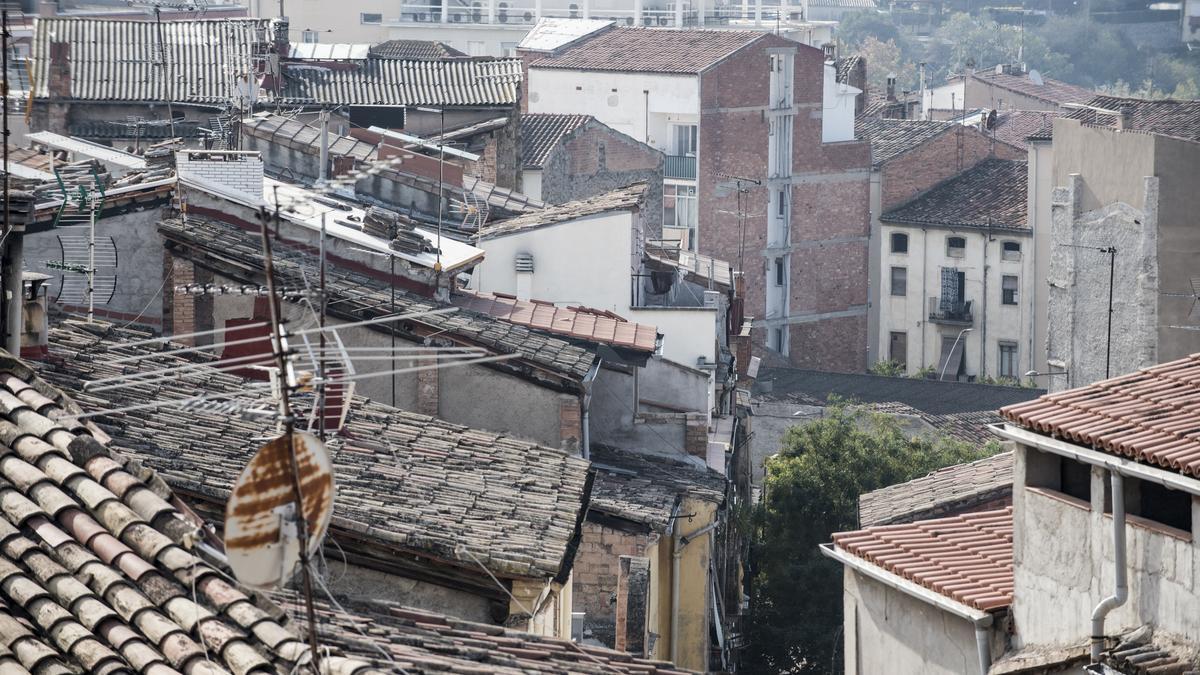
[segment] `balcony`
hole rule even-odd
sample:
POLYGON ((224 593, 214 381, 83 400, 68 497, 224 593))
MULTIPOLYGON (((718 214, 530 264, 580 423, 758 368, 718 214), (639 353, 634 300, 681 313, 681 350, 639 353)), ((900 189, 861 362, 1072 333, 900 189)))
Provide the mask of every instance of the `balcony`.
POLYGON ((959 326, 968 326, 973 325, 972 302, 968 300, 943 303, 939 297, 929 297, 929 321, 934 323, 959 326))
POLYGON ((695 180, 697 176, 696 171, 696 160, 695 156, 666 155, 664 163, 664 178, 676 179, 695 180))

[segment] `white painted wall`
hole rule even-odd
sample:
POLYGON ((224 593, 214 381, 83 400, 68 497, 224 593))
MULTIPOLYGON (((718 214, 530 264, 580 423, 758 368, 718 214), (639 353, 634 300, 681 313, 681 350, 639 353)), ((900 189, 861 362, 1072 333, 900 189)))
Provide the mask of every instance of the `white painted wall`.
POLYGON ((964 89, 964 84, 960 78, 958 81, 927 89, 924 98, 924 109, 928 110, 932 108, 949 110, 953 107, 961 110, 963 105, 964 89))
POLYGON ((999 377, 999 341, 1018 344, 1017 376, 1033 368, 1036 361, 1029 346, 1033 335, 1033 240, 1027 235, 1000 233, 989 235, 978 230, 956 230, 899 226, 884 223, 880 225, 879 248, 879 308, 878 360, 888 359, 890 332, 907 331, 907 366, 910 374, 926 366, 940 367, 941 335, 956 337, 963 327, 929 322, 929 298, 941 296, 941 268, 954 266, 965 273, 965 298, 972 301, 973 331, 962 337, 966 347, 966 371, 968 375, 999 377), (1001 304, 1002 278, 1005 274, 1018 276, 1018 303, 1014 306, 1001 304), (907 294, 901 297, 891 295, 891 270, 893 266, 905 267, 907 271, 907 294), (950 235, 966 238, 965 258, 952 258, 946 255, 946 240, 950 235), (891 253, 892 232, 903 232, 909 235, 908 253, 891 253), (1021 244, 1021 256, 1019 261, 1002 260, 1003 241, 1015 241, 1021 244))
POLYGON ((539 68, 529 69, 529 113, 557 113, 590 114, 606 125, 665 152, 670 151, 669 123, 699 124, 699 78, 694 75, 668 75, 662 74, 597 72, 539 68))
POLYGON ((822 110, 822 141, 826 143, 854 140, 855 100, 861 90, 846 84, 836 83, 836 68, 830 63, 826 63, 824 67, 823 101, 822 110))
MULTIPOLYGON (((1033 645, 1069 645, 1086 643, 1090 635, 1090 615, 1100 600, 1113 592, 1114 572, 1111 518, 1103 514, 1106 473, 1097 467, 1092 470, 1090 509, 1026 489, 1029 449, 1017 446, 1014 492, 1014 613, 1017 648, 1033 645)), ((1156 634, 1171 633, 1193 644, 1200 642, 1200 587, 1200 500, 1192 499, 1193 529, 1190 542, 1130 523, 1126 527, 1129 592, 1128 602, 1108 615, 1105 634, 1118 634, 1152 623, 1156 634)))
POLYGON ((542 199, 542 170, 536 169, 531 170, 523 170, 521 174, 521 192, 530 197, 537 199, 542 199))

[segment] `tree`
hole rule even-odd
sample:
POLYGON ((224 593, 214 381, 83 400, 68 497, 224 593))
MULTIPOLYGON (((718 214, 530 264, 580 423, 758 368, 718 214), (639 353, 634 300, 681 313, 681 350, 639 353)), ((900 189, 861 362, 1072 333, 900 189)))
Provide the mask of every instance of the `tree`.
POLYGON ((993 454, 998 448, 993 444, 981 449, 943 436, 908 438, 895 418, 834 401, 820 420, 790 429, 784 437, 780 453, 766 462, 765 497, 756 514, 758 536, 753 557, 755 565, 754 590, 748 627, 751 642, 744 659, 747 673, 837 672, 842 620, 842 571, 839 565, 820 554, 818 544, 829 542, 833 533, 857 527, 857 503, 859 494, 920 477, 933 470, 993 454))
MULTIPOLYGON (((1085 16, 1060 16, 1051 18, 1033 34, 1045 44, 1046 50, 1062 57, 1056 60, 1052 75, 1059 79, 1090 88, 1112 83, 1118 80, 1138 81, 1145 71, 1145 59, 1142 54, 1129 39, 1109 26, 1091 21, 1085 16)), ((1049 65, 1033 65, 1038 68, 1050 71, 1049 65)))
POLYGON ((865 39, 869 37, 885 42, 890 40, 899 44, 902 38, 899 31, 890 16, 874 10, 846 14, 839 23, 837 29, 837 36, 839 40, 853 50, 862 44, 865 39))
POLYGON ((897 95, 902 90, 915 88, 917 73, 915 65, 905 60, 901 49, 892 39, 884 42, 874 37, 866 37, 857 51, 866 61, 868 84, 872 91, 882 93, 886 92, 886 81, 890 74, 897 77, 897 95))

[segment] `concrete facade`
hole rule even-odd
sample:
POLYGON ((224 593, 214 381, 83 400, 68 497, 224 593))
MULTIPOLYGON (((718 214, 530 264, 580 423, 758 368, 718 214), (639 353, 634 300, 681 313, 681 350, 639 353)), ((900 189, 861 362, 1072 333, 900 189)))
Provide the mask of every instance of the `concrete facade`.
POLYGON ((1058 119, 1054 125, 1051 222, 1052 226, 1048 307, 1048 358, 1051 369, 1068 370, 1068 376, 1051 378, 1050 389, 1057 390, 1105 378, 1110 345, 1105 327, 1108 320, 1109 254, 1101 249, 1115 248, 1112 296, 1111 374, 1128 372, 1200 351, 1200 317, 1194 309, 1196 294, 1192 284, 1200 251, 1200 232, 1194 225, 1195 214, 1200 211, 1200 192, 1196 192, 1193 178, 1200 170, 1200 144, 1158 135, 1084 126, 1073 120, 1058 119))

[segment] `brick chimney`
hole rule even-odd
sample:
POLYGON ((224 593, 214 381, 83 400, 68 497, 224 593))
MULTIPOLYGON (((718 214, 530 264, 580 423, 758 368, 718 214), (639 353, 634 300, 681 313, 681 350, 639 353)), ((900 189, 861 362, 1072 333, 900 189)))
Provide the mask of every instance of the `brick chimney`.
POLYGON ((897 77, 893 74, 889 74, 886 81, 886 99, 891 102, 896 102, 896 83, 897 77))
POLYGON ((50 98, 71 98, 71 63, 70 44, 66 42, 51 42, 50 47, 50 61, 47 85, 50 98))
POLYGON ((23 277, 23 299, 22 316, 23 322, 20 353, 21 358, 29 360, 43 360, 48 357, 48 321, 47 286, 45 282, 51 277, 41 273, 24 272, 23 277))
POLYGON ((1134 108, 1129 105, 1122 105, 1119 109, 1116 121, 1116 128, 1119 130, 1131 130, 1133 127, 1133 116, 1134 108))

